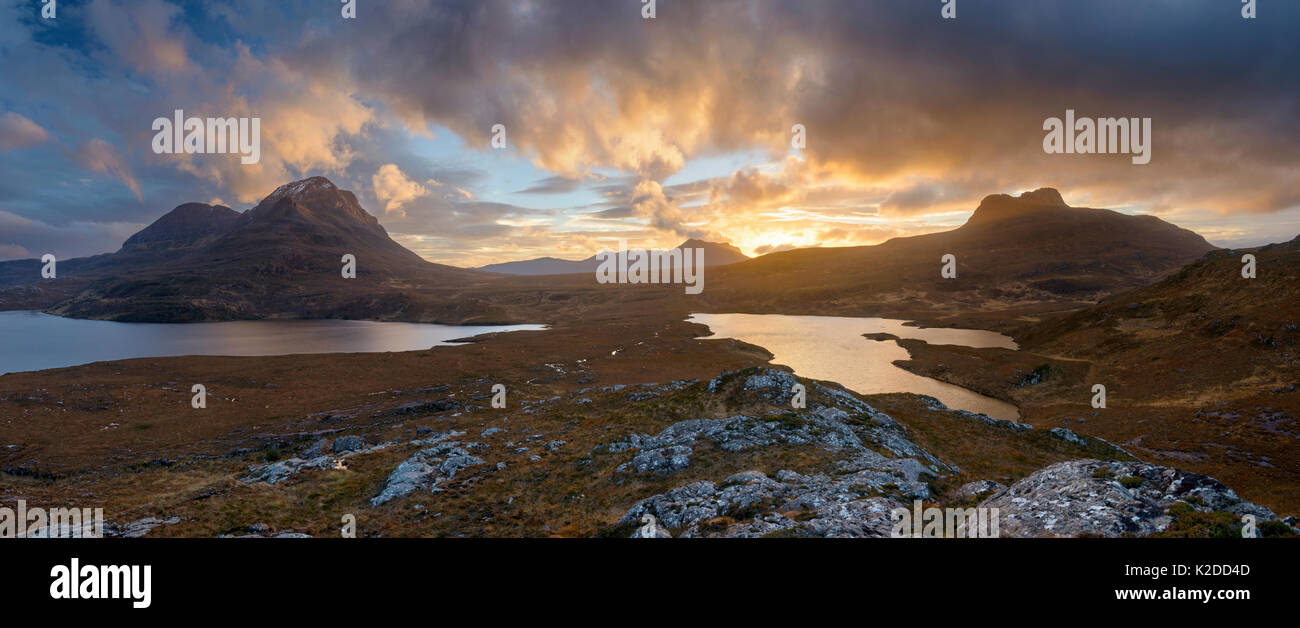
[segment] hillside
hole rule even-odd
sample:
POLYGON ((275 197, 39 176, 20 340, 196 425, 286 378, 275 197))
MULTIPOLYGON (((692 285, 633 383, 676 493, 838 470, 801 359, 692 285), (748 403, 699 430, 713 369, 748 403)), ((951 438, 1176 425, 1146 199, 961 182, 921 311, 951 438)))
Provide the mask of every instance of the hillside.
POLYGON ((1246 251, 1214 250, 1153 285, 1121 293, 1091 307, 1024 326, 1012 332, 1021 346, 1020 352, 908 345, 913 358, 900 366, 1018 404, 1024 421, 1041 427, 1066 427, 1108 439, 1147 461, 1178 466, 1214 476, 1238 487, 1242 496, 1294 515, 1300 508, 1300 392, 1295 388, 1300 372, 1300 244, 1300 238, 1246 251), (1247 252, 1257 256, 1257 279, 1243 279, 1241 258, 1247 252), (1107 407, 1099 410, 1090 406, 1093 384, 1106 385, 1107 407))
POLYGON ((814 314, 874 314, 919 317, 933 320, 953 317, 990 328, 1006 328, 1018 318, 1087 306, 1108 295, 1146 284, 1215 248, 1198 235, 1151 216, 1132 216, 1109 210, 1067 206, 1055 189, 1045 188, 1014 197, 1000 194, 986 197, 963 226, 951 231, 889 240, 877 246, 800 249, 770 254, 715 271, 707 296, 710 301, 745 311, 775 311, 814 314), (948 253, 956 256, 958 277, 946 280, 940 276, 941 258, 948 253))
POLYGON ((360 206, 352 192, 341 190, 321 176, 283 185, 242 215, 226 207, 191 202, 177 207, 132 237, 116 253, 60 262, 58 279, 30 284, 35 261, 0 263, 0 279, 10 286, 2 293, 7 310, 29 304, 63 316, 129 321, 175 322, 267 318, 331 318, 416 319, 459 322, 497 315, 489 305, 442 296, 438 293, 463 288, 486 275, 445 265, 429 263, 392 240, 376 218, 360 206), (343 254, 356 256, 356 278, 347 280, 341 275, 343 254), (409 291, 410 286, 425 287, 424 293, 409 291))

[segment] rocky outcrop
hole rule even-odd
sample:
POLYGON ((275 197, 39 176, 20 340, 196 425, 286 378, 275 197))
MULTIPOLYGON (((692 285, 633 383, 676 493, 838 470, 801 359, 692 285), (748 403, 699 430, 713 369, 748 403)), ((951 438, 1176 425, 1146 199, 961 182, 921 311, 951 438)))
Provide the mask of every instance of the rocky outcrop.
POLYGON ((362 437, 354 435, 347 435, 334 440, 332 446, 333 453, 344 453, 358 451, 364 449, 365 443, 362 437))
POLYGON ((439 484, 455 477, 458 472, 471 466, 486 464, 483 459, 470 454, 469 450, 485 447, 482 443, 461 443, 453 441, 438 444, 419 451, 398 465, 387 479, 381 492, 370 500, 371 506, 378 506, 398 497, 404 496, 418 490, 441 491, 439 484))
MULTIPOLYGON (((371 453, 395 445, 398 441, 390 441, 366 447, 364 439, 359 436, 344 436, 334 440, 332 446, 329 440, 323 439, 317 441, 305 449, 302 457, 293 457, 250 468, 250 472, 240 480, 249 483, 260 482, 275 484, 288 478, 303 470, 312 469, 320 470, 336 468, 345 468, 344 461, 351 456, 371 453)), ((416 444, 421 441, 411 441, 416 444)))
POLYGON ((1051 434, 1067 442, 1081 446, 1087 446, 1087 443, 1080 437, 1068 428, 1060 427, 1050 429, 1051 434))
POLYGON ((294 457, 253 468, 249 474, 240 479, 248 483, 257 483, 276 484, 288 478, 305 469, 329 469, 335 466, 335 459, 325 455, 305 460, 298 457, 294 457))
POLYGON ((174 516, 165 520, 154 517, 148 517, 120 525, 108 524, 104 526, 104 536, 109 537, 139 538, 146 536, 155 528, 165 525, 174 525, 180 522, 180 518, 174 516))
MULTIPOLYGON (((914 499, 930 499, 930 489, 923 476, 939 476, 955 470, 909 440, 905 428, 850 393, 813 383, 809 392, 809 408, 778 411, 769 415, 687 420, 672 425, 655 436, 635 434, 604 447, 606 452, 638 451, 632 459, 617 468, 618 472, 674 472, 688 467, 694 447, 709 445, 728 453, 769 446, 811 446, 842 454, 829 472, 808 475, 785 469, 769 476, 758 470, 730 476, 719 485, 708 481, 695 482, 643 500, 630 508, 617 525, 621 528, 650 517, 677 536, 730 536, 749 537, 779 534, 810 536, 887 536, 891 528, 890 511, 914 499)), ((709 383, 708 390, 718 395, 735 389, 767 402, 788 403, 796 379, 785 371, 765 369, 725 375, 709 383)))
MULTIPOLYGON (((687 468, 697 443, 705 440, 724 452, 731 453, 753 448, 777 445, 814 445, 828 450, 858 453, 884 451, 894 456, 913 456, 932 467, 950 469, 947 465, 907 439, 905 431, 896 421, 852 395, 840 390, 814 384, 815 390, 831 404, 814 403, 807 409, 781 411, 759 416, 740 415, 721 419, 693 419, 675 423, 656 435, 634 434, 598 449, 592 453, 637 450, 637 455, 617 468, 619 472, 648 472, 669 473, 687 468)), ((788 402, 796 379, 787 372, 771 369, 759 369, 745 377, 741 390, 767 401, 788 402)), ((708 391, 717 393, 723 385, 723 377, 710 382, 708 391)))
POLYGON ((891 510, 905 506, 905 500, 930 498, 929 487, 920 475, 930 471, 914 459, 893 459, 868 451, 836 464, 833 474, 806 475, 783 469, 770 477, 759 471, 749 471, 731 476, 718 485, 706 481, 693 483, 638 502, 620 519, 619 526, 639 521, 646 515, 652 516, 664 527, 682 537, 716 536, 733 537, 755 537, 779 534, 795 536, 872 537, 888 536, 892 527, 891 510))
MULTIPOLYGON (((812 446, 839 453, 839 459, 822 473, 746 471, 720 481, 696 481, 644 499, 630 507, 616 525, 617 530, 647 535, 645 521, 654 521, 660 531, 677 537, 836 536, 888 537, 894 529, 893 510, 914 508, 915 500, 933 500, 930 481, 960 472, 909 440, 907 430, 851 393, 811 382, 808 392, 808 409, 775 412, 769 415, 687 420, 676 423, 656 435, 633 434, 592 453, 637 452, 616 471, 669 474, 689 468, 694 451, 707 445, 728 452, 771 446, 812 446)), ((1241 500, 1230 488, 1207 476, 1145 463, 1074 460, 1047 466, 1008 487, 988 480, 969 482, 944 496, 952 506, 998 508, 1000 536, 1145 536, 1164 531, 1176 520, 1172 508, 1255 516, 1258 523, 1277 519, 1269 509, 1241 500)), ((708 390, 716 394, 751 394, 767 402, 787 403, 796 379, 783 371, 767 370, 726 374, 710 382, 708 390)), ((937 406, 933 408, 1021 432, 1033 430, 1031 426, 937 406)), ((1051 434, 1069 443, 1088 446, 1088 438, 1059 427, 1051 434)))
POLYGON ((1073 460, 1052 465, 1034 473, 982 502, 981 507, 998 508, 1002 536, 1030 537, 1091 535, 1108 536, 1144 536, 1165 530, 1174 519, 1169 510, 1177 503, 1201 512, 1228 512, 1234 515, 1254 515, 1260 522, 1277 519, 1269 509, 1240 499, 1232 490, 1208 476, 1140 462, 1105 462, 1094 460, 1073 460))
POLYGON ((995 493, 1005 490, 1007 487, 999 483, 987 480, 981 480, 967 483, 958 488, 952 495, 953 499, 959 502, 968 502, 983 498, 995 493))

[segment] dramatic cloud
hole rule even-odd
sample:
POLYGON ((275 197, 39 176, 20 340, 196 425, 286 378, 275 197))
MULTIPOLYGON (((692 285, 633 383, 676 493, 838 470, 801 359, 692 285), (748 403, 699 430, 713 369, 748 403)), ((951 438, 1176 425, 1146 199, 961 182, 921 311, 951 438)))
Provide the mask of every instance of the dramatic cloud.
MULTIPOLYGON (((311 0, 184 5, 165 0, 101 0, 61 7, 58 28, 33 19, 26 3, 0 0, 0 81, 19 120, 0 116, 0 166, 28 181, 66 181, 68 170, 110 174, 126 184, 136 203, 103 176, 66 186, 31 186, 0 179, 0 209, 53 224, 136 224, 183 202, 218 197, 249 205, 287 180, 321 173, 356 191, 399 239, 430 259, 464 265, 547 254, 583 257, 612 238, 668 247, 689 236, 728 240, 750 253, 797 246, 862 244, 958 226, 983 196, 1054 185, 1073 203, 1155 214, 1201 231, 1219 243, 1254 244, 1293 237, 1300 210, 1300 135, 1288 132, 1300 116, 1300 49, 1293 43, 1300 3, 1277 3, 1251 21, 1220 0, 1139 3, 1123 0, 1013 2, 964 0, 959 20, 945 21, 929 2, 808 2, 804 0, 661 0, 655 20, 642 19, 637 1, 409 0, 365 4, 358 20, 342 20, 336 8, 311 0), (261 117, 262 163, 248 167, 231 155, 153 155, 148 121, 176 109, 198 116, 261 117), (1069 109, 1084 117, 1134 116, 1153 120, 1152 161, 1137 167, 1124 155, 1052 155, 1042 151, 1043 121, 1069 109), (506 150, 490 146, 496 124, 505 126, 506 150), (806 143, 792 147, 792 126, 806 129, 806 143)), ((7 238, 2 242, 37 251, 40 242, 7 238)))
MULTIPOLYGON (((423 185, 409 179, 399 168, 396 164, 384 164, 372 178, 372 183, 376 197, 383 203, 385 212, 392 212, 399 211, 402 206, 410 201, 429 194, 429 189, 423 185)), ((434 185, 440 185, 435 181, 429 182, 434 185)))
POLYGON ((185 30, 173 27, 182 12, 182 7, 157 0, 135 0, 126 3, 107 0, 95 0, 88 5, 86 23, 91 26, 98 39, 104 43, 111 55, 123 59, 136 71, 150 73, 183 71, 188 64, 184 41, 186 37, 185 30))
POLYGON ((546 169, 565 174, 605 166, 660 181, 692 158, 718 151, 759 148, 778 155, 789 147, 791 123, 804 123, 808 133, 806 158, 844 180, 896 188, 897 192, 881 209, 906 214, 973 204, 984 194, 1043 182, 1086 188, 1100 199, 1213 208, 1225 212, 1278 210, 1297 205, 1296 173, 1300 136, 1275 133, 1300 115, 1295 80, 1296 47, 1283 44, 1295 7, 1284 7, 1274 20, 1246 21, 1208 1, 1140 5, 1118 0, 1096 2, 972 3, 955 23, 940 22, 936 8, 920 3, 821 3, 733 0, 670 3, 651 21, 620 3, 475 2, 403 3, 368 23, 377 44, 350 58, 357 80, 418 124, 441 123, 464 137, 471 146, 486 146, 490 125, 505 123, 512 143, 546 169), (1151 117, 1155 125, 1155 157, 1150 165, 1136 169, 1123 158, 1045 155, 1041 149, 1042 121, 1071 107, 1086 115, 1151 117), (953 176, 989 185, 983 189, 941 183, 953 176))
POLYGON ((7 112, 0 116, 0 151, 17 150, 43 143, 48 140, 49 136, 46 130, 29 119, 19 114, 12 112, 7 112))
POLYGON ((108 174, 122 181, 133 193, 138 198, 142 198, 139 185, 129 166, 125 163, 112 146, 103 140, 96 138, 81 145, 77 151, 75 158, 80 165, 88 170, 108 174))

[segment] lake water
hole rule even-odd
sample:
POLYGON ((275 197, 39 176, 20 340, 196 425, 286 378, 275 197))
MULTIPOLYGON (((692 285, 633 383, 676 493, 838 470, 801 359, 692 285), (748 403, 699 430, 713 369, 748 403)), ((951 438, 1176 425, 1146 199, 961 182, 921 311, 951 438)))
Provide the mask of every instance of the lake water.
POLYGON ((64 318, 33 311, 0 311, 0 373, 37 370, 128 358, 194 355, 253 356, 296 354, 412 351, 450 344, 450 340, 486 333, 545 329, 545 325, 465 326, 389 322, 334 320, 277 320, 189 323, 185 324, 127 323, 64 318))
POLYGON ((980 413, 999 419, 1019 419, 1019 413, 1014 405, 950 384, 911 373, 893 365, 892 361, 909 359, 910 354, 892 340, 877 341, 864 338, 863 334, 884 332, 901 338, 920 339, 926 343, 1018 349, 1012 338, 989 331, 945 328, 924 328, 904 325, 908 321, 878 318, 736 314, 692 314, 688 319, 708 326, 715 338, 731 338, 762 347, 775 355, 773 362, 790 367, 800 376, 836 382, 855 392, 866 394, 905 392, 933 396, 951 408, 980 413))

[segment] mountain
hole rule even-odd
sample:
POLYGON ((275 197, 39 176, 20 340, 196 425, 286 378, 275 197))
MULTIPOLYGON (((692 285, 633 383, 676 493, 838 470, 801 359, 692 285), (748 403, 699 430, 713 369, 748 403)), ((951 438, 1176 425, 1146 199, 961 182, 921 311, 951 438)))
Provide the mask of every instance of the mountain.
POLYGON ((986 327, 1002 327, 1019 317, 1089 305, 1106 296, 1149 283, 1214 249, 1203 237, 1152 216, 1133 216, 1110 210, 1068 206, 1056 189, 1044 188, 1013 197, 1002 193, 985 197, 964 225, 952 231, 892 239, 876 246, 798 249, 770 254, 715 271, 707 295, 711 301, 747 311, 778 311, 814 314, 905 314, 932 320, 961 315, 968 323, 978 316, 986 327), (956 279, 941 278, 942 259, 951 253, 956 259, 956 279))
POLYGON ((177 207, 144 229, 130 237, 121 248, 128 249, 139 247, 159 247, 168 248, 190 246, 203 239, 229 231, 241 217, 239 213, 225 206, 211 205, 200 203, 188 203, 177 207))
MULTIPOLYGON (((322 176, 282 185, 250 210, 240 213, 223 206, 194 203, 181 204, 127 240, 119 251, 111 254, 59 262, 58 279, 7 289, 1 298, 22 302, 21 296, 34 294, 54 300, 40 305, 59 315, 127 321, 173 322, 259 318, 392 318, 456 322, 498 316, 488 304, 456 300, 448 291, 466 286, 489 275, 428 262, 391 239, 375 217, 362 208, 352 192, 340 189, 322 176), (356 278, 344 279, 341 273, 345 253, 356 258, 356 278)), ((37 277, 22 262, 9 265, 26 271, 22 277, 37 277)))
MULTIPOLYGON (((595 273, 600 263, 598 257, 594 255, 582 260, 567 260, 551 257, 545 257, 526 260, 493 264, 477 268, 477 270, 514 275, 554 275, 588 273, 595 273)), ((708 242, 696 239, 688 239, 675 249, 691 249, 700 248, 704 249, 704 266, 719 266, 737 263, 751 259, 731 244, 708 242)))
POLYGON ((476 270, 515 275, 557 275, 587 273, 594 272, 597 266, 593 257, 582 260, 568 260, 552 257, 541 257, 532 259, 492 264, 476 268, 476 270))
POLYGON ((952 231, 894 239, 876 246, 798 249, 747 259, 732 246, 688 239, 682 247, 705 247, 708 271, 703 294, 688 297, 679 286, 603 285, 594 280, 597 259, 517 262, 470 270, 429 263, 392 240, 376 219, 357 203, 355 196, 319 176, 283 185, 245 213, 203 204, 183 204, 139 233, 113 254, 59 262, 59 279, 41 282, 38 259, 0 263, 0 309, 40 308, 65 316, 159 322, 269 318, 360 318, 451 323, 548 322, 610 311, 676 316, 691 312, 743 312, 896 317, 936 324, 1008 330, 1051 314, 1091 306, 1107 296, 1149 284, 1213 249, 1202 237, 1156 218, 1067 205, 1056 190, 1045 188, 1017 196, 986 196, 964 225, 952 231), (340 258, 349 252, 357 257, 357 278, 342 280, 340 258), (941 259, 950 254, 956 257, 957 279, 940 277, 941 259), (538 281, 539 273, 558 273, 538 281))

